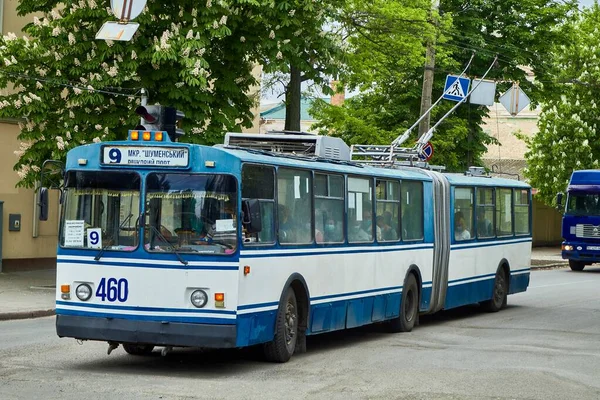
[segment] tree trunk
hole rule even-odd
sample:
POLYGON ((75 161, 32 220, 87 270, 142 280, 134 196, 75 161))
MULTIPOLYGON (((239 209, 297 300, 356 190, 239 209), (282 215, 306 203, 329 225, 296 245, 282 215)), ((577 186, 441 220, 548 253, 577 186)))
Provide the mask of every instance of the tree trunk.
POLYGON ((300 131, 301 129, 300 121, 301 115, 301 71, 292 65, 290 68, 290 81, 287 87, 286 94, 286 111, 285 130, 296 131, 300 131))

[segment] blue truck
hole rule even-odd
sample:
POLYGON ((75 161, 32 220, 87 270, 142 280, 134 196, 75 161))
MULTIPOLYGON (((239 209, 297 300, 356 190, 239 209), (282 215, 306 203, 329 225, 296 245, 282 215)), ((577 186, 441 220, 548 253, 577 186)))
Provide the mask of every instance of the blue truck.
MULTIPOLYGON (((573 172, 568 185, 564 207, 564 214, 562 222, 562 258, 569 261, 570 268, 574 271, 582 271, 586 266, 600 261, 600 170, 580 170, 573 172)), ((562 207, 563 193, 558 193, 557 198, 557 206, 562 207)))

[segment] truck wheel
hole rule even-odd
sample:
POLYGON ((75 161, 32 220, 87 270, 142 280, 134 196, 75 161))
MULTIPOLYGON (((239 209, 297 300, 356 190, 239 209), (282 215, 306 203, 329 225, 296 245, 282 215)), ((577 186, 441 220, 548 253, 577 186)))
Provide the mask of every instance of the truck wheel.
POLYGON ((412 273, 408 275, 402 293, 402 297, 399 317, 396 318, 389 321, 389 327, 391 332, 410 332, 413 328, 418 317, 419 300, 417 283, 414 275, 412 273))
POLYGON ((582 262, 581 261, 569 260, 569 265, 572 271, 578 271, 578 272, 583 270, 585 266, 586 265, 582 262))
POLYGON ((128 354, 133 355, 139 356, 148 355, 153 351, 154 347, 153 345, 149 345, 131 344, 124 343, 123 346, 124 349, 128 354))
POLYGON ((295 293, 290 286, 287 290, 279 306, 276 320, 275 333, 273 340, 264 346, 264 352, 265 356, 268 361, 283 363, 288 361, 294 353, 298 336, 298 311, 295 293))
POLYGON ((487 312, 496 312, 505 307, 507 303, 508 287, 507 277, 503 269, 499 268, 496 274, 494 283, 494 287, 492 297, 490 300, 480 303, 487 312))

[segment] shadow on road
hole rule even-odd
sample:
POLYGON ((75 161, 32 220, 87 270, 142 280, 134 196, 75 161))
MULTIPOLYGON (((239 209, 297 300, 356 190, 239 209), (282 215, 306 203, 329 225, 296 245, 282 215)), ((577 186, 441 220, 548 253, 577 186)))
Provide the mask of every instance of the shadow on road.
MULTIPOLYGON (((168 377, 213 378, 225 375, 229 376, 262 370, 269 372, 279 369, 281 365, 266 362, 262 355, 262 346, 255 346, 250 348, 221 350, 186 348, 176 348, 165 356, 161 356, 161 348, 157 348, 150 356, 129 356, 121 348, 110 356, 99 354, 93 361, 77 363, 76 368, 90 372, 111 373, 160 375, 168 377)), ((381 340, 387 340, 390 336, 386 324, 375 324, 347 330, 311 336, 307 338, 308 354, 296 354, 291 361, 299 361, 317 353, 322 354, 381 340)), ((420 317, 420 326, 415 327, 414 332, 418 334, 419 330, 433 327, 440 324, 488 315, 476 304, 420 317)), ((510 305, 500 313, 509 313, 511 309, 518 309, 519 307, 510 305)))

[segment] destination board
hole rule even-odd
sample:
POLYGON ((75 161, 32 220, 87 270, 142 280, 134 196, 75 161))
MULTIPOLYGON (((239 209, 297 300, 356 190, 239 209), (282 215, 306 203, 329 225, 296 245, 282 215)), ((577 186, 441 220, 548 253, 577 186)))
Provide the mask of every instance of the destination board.
POLYGON ((187 147, 165 147, 119 146, 104 146, 102 154, 102 164, 109 165, 146 166, 167 167, 187 167, 189 160, 189 153, 187 147))

